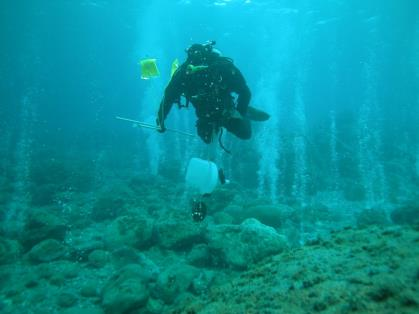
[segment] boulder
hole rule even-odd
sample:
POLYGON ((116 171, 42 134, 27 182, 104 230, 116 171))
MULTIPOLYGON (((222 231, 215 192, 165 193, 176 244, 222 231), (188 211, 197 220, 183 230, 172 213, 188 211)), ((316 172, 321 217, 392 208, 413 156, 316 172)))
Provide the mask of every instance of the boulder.
POLYGON ((90 265, 96 268, 101 268, 105 266, 108 262, 110 259, 109 253, 107 251, 101 250, 94 250, 88 255, 88 259, 89 265, 90 265))
POLYGON ((33 268, 33 273, 37 278, 41 278, 46 280, 50 283, 57 286, 62 286, 66 284, 70 280, 74 279, 79 276, 81 272, 81 268, 80 264, 71 262, 66 260, 59 260, 40 264, 38 266, 33 268))
POLYGON ((83 262, 88 261, 90 254, 94 251, 99 251, 103 250, 104 246, 103 239, 103 235, 105 227, 96 223, 94 226, 82 229, 73 229, 72 232, 67 234, 65 242, 70 244, 71 254, 71 259, 79 262, 83 262))
POLYGON ((152 290, 152 296, 156 299, 161 299, 165 304, 170 304, 174 303, 177 297, 182 293, 187 291, 192 288, 192 284, 194 279, 200 274, 200 270, 192 266, 184 264, 179 264, 168 268, 159 274, 157 281, 152 290))
POLYGON ((54 239, 59 241, 63 241, 65 237, 66 232, 68 229, 64 220, 55 215, 50 210, 46 209, 38 209, 30 212, 26 218, 24 227, 20 238, 21 242, 26 250, 28 250, 38 243, 44 240, 49 239, 54 239))
POLYGON ((148 247, 152 244, 153 230, 153 221, 147 217, 141 216, 122 216, 114 220, 106 229, 104 237, 105 246, 110 250, 114 250, 124 246, 133 247, 139 249, 148 247))
POLYGON ((192 265, 199 267, 206 267, 210 266, 211 262, 211 258, 210 251, 207 244, 199 244, 195 246, 194 246, 188 254, 187 257, 187 262, 192 265))
POLYGON ((191 247, 196 244, 204 242, 204 236, 206 228, 204 224, 198 224, 192 221, 192 219, 178 219, 170 218, 160 222, 156 226, 156 233, 159 246, 166 249, 183 250, 191 247))
POLYGON ((223 267, 227 266, 239 269, 245 269, 250 265, 268 256, 282 252, 287 246, 285 236, 278 234, 274 228, 265 225, 255 219, 248 219, 239 225, 214 225, 209 230, 207 240, 214 266, 219 266, 223 267))
POLYGON ((212 284, 214 280, 215 275, 215 271, 205 271, 205 270, 200 272, 198 276, 195 277, 192 283, 191 290, 192 293, 196 295, 205 295, 209 291, 212 284))
POLYGON ((143 269, 137 265, 128 265, 122 269, 109 279, 107 283, 104 287, 101 294, 101 302, 106 314, 107 313, 114 314, 123 314, 142 309, 147 303, 149 296, 147 285, 147 276, 143 274, 143 269))
POLYGON ((31 261, 35 263, 41 263, 50 262, 56 260, 61 259, 68 254, 67 248, 60 242, 54 239, 49 239, 43 241, 36 245, 29 251, 28 256, 31 261))

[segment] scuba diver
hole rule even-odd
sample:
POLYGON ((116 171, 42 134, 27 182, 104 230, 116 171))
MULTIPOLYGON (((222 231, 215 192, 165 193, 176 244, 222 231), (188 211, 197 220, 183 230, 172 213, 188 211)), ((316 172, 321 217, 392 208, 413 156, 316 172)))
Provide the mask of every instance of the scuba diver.
POLYGON ((159 133, 166 130, 164 121, 175 103, 181 108, 186 107, 191 103, 196 111, 197 119, 196 125, 198 135, 205 143, 210 144, 218 133, 220 145, 226 150, 221 143, 222 127, 240 139, 246 140, 251 138, 251 120, 265 121, 269 118, 268 114, 249 106, 251 93, 242 74, 234 64, 232 59, 221 56, 220 52, 214 48, 215 41, 210 41, 204 44, 194 44, 187 49, 187 59, 174 73, 171 80, 165 90, 157 115, 156 121, 159 133), (186 100, 186 105, 181 103, 182 95, 186 100))
MULTIPOLYGON (((186 107, 191 103, 195 109, 197 119, 196 126, 199 137, 207 144, 213 143, 215 137, 219 134, 218 140, 220 145, 225 151, 230 153, 223 145, 221 141, 223 128, 242 140, 249 140, 252 134, 251 121, 264 121, 270 118, 268 114, 249 106, 251 93, 242 74, 234 64, 232 59, 221 56, 220 52, 214 48, 215 41, 211 41, 204 44, 194 44, 187 49, 187 60, 177 68, 165 90, 157 115, 156 121, 159 133, 165 131, 165 120, 175 102, 179 108, 186 107), (186 103, 182 105, 181 98, 186 99, 186 103)), ((195 222, 203 221, 207 213, 207 206, 203 200, 211 194, 204 194, 199 198, 194 198, 192 202, 192 217, 195 222)), ((227 183, 222 169, 218 169, 218 178, 221 184, 227 183)))

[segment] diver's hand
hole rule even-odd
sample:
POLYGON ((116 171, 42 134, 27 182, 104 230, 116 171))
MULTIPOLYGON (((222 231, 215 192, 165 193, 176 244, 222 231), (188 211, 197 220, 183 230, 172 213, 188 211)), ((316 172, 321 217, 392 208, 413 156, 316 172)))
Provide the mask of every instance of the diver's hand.
POLYGON ((158 128, 157 131, 161 133, 164 133, 166 130, 166 128, 164 124, 164 121, 162 121, 158 118, 157 117, 156 122, 158 128))

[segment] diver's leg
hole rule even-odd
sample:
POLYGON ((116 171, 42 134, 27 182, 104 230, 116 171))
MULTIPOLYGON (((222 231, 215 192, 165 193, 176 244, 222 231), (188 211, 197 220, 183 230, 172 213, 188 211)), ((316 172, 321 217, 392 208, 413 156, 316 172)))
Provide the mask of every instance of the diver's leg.
POLYGON ((229 119, 224 123, 224 127, 230 132, 239 138, 245 140, 250 139, 252 134, 251 129, 251 124, 249 119, 241 119, 231 118, 233 119, 229 119))

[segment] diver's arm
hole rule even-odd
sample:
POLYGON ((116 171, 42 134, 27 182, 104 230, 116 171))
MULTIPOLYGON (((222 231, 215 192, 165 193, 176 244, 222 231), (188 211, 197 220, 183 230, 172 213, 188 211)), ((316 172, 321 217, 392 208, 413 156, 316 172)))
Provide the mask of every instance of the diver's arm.
POLYGON ((157 121, 158 127, 159 125, 163 131, 164 127, 164 122, 171 109, 173 105, 180 97, 182 93, 181 77, 180 73, 176 73, 172 78, 165 90, 164 95, 160 103, 159 109, 157 115, 157 121))
POLYGON ((237 109, 242 116, 245 116, 250 102, 251 94, 250 90, 242 74, 239 69, 232 64, 230 70, 228 71, 230 76, 232 92, 238 93, 237 105, 237 109))

